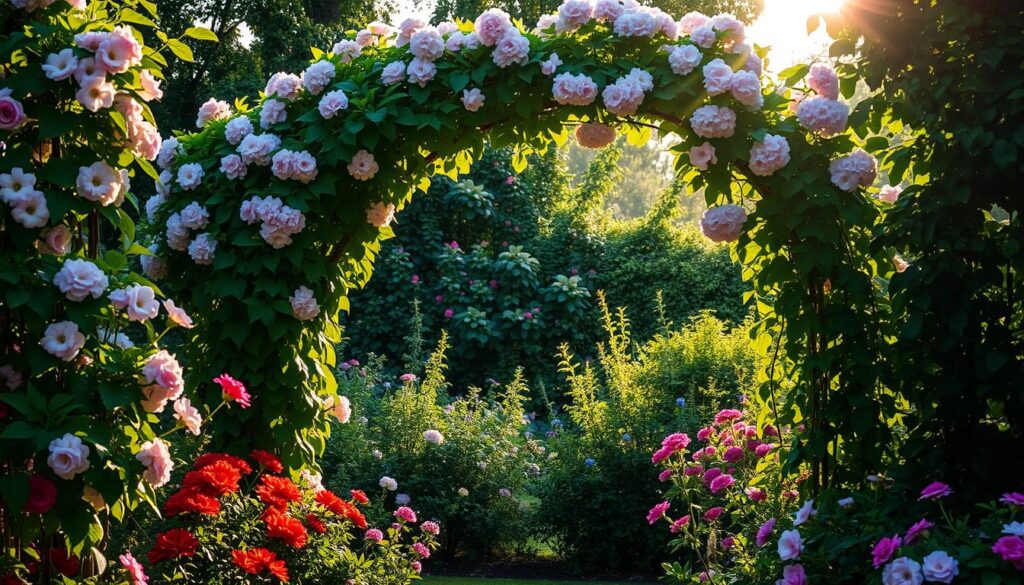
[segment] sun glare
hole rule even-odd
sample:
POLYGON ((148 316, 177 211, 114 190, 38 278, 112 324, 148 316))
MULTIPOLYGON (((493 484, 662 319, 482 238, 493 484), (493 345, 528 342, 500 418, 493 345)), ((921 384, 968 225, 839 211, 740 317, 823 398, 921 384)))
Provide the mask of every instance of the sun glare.
POLYGON ((817 14, 838 12, 846 0, 765 0, 764 13, 748 28, 748 35, 755 44, 770 47, 768 70, 777 72, 796 63, 824 53, 827 49, 830 39, 821 27, 809 36, 806 29, 808 17, 817 14))

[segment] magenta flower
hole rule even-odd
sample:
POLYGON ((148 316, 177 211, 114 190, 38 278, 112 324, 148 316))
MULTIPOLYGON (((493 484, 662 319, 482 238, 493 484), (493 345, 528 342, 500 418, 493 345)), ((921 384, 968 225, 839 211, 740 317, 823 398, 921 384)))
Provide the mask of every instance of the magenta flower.
POLYGON ((785 566, 783 569, 783 579, 776 582, 780 585, 807 585, 807 578, 804 568, 799 564, 785 566))
POLYGON ((733 420, 737 420, 742 418, 742 414, 739 410, 733 409, 724 409, 717 413, 714 419, 715 424, 723 424, 733 420))
POLYGON ((662 447, 652 454, 652 464, 658 465, 673 454, 675 451, 668 447, 662 447))
POLYGON ((921 520, 912 525, 908 530, 903 539, 906 544, 909 545, 926 531, 930 528, 934 527, 934 524, 925 519, 921 519, 921 520))
POLYGON ((690 438, 684 433, 674 433, 664 438, 661 444, 664 447, 669 447, 675 450, 680 450, 686 448, 690 442, 690 438))
POLYGON ((415 512, 410 507, 401 506, 394 512, 394 516, 400 520, 406 522, 413 523, 417 522, 417 518, 415 512))
POLYGON ((1005 536, 998 539, 992 547, 992 551, 1001 557, 1004 561, 1012 563, 1017 570, 1024 571, 1024 539, 1018 536, 1005 536))
POLYGON ((766 545, 773 532, 776 522, 776 518, 771 518, 762 525, 758 530, 756 536, 756 544, 758 547, 762 547, 766 545))
POLYGON ((681 532, 690 521, 690 515, 685 515, 678 519, 671 524, 670 531, 673 533, 677 533, 681 532))
POLYGON ((706 511, 704 515, 704 519, 709 522, 712 522, 716 520, 724 513, 724 508, 720 507, 712 507, 706 511))
POLYGON ((899 535, 893 535, 892 537, 880 539, 872 549, 873 565, 876 569, 888 562, 901 545, 902 541, 899 535))
POLYGON ((665 482, 672 478, 673 471, 670 469, 665 469, 659 474, 658 478, 660 482, 665 482))
POLYGON ((709 427, 704 427, 698 431, 697 435, 697 439, 702 441, 706 441, 710 437, 713 432, 713 429, 709 427))
POLYGON ((713 467, 704 472, 703 481, 706 485, 710 486, 711 482, 723 473, 721 469, 715 468, 713 467))
POLYGON ((658 521, 667 511, 670 507, 670 503, 666 501, 663 501, 653 507, 649 512, 647 516, 647 521, 652 525, 658 521))
POLYGON ((724 474, 715 478, 711 483, 709 487, 712 494, 716 494, 734 484, 736 480, 730 475, 724 474))
POLYGON ((952 493, 950 486, 942 482, 933 482, 923 489, 918 500, 931 499, 936 500, 947 496, 952 493))
POLYGON ((1006 493, 1001 497, 1000 501, 1007 504, 1017 506, 1024 506, 1024 494, 1017 492, 1013 492, 1011 493, 1006 493))
POLYGON ((734 463, 742 460, 743 456, 743 452, 741 448, 737 447, 731 447, 725 450, 723 455, 723 459, 728 462, 734 463))

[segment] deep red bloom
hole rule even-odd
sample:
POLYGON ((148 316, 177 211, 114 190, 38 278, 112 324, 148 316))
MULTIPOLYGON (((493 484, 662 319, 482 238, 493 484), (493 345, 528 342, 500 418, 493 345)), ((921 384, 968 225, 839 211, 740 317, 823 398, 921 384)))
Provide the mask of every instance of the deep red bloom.
POLYGON ((254 450, 250 453, 250 457, 257 462, 259 466, 273 473, 281 473, 283 470, 283 466, 279 458, 275 455, 266 451, 260 450, 254 450))
POLYGON ((166 559, 193 556, 199 545, 198 539, 187 530, 182 528, 175 528, 159 534, 153 547, 148 554, 148 560, 151 565, 166 559))
POLYGON ((183 487, 192 488, 211 496, 219 497, 238 491, 238 483, 241 478, 241 474, 239 470, 226 461, 217 461, 187 473, 183 480, 183 487))
POLYGON ((213 381, 221 386, 223 398, 230 402, 236 402, 243 408, 248 408, 251 404, 251 397, 243 383, 237 380, 225 373, 213 379, 213 381))
POLYGON ((51 548, 50 553, 50 560, 59 573, 70 578, 75 577, 79 572, 81 565, 78 555, 70 554, 67 550, 60 548, 51 548))
POLYGON ((186 487, 169 497, 164 505, 164 516, 171 517, 185 513, 195 513, 215 516, 221 512, 220 502, 214 497, 206 494, 198 487, 186 487))
POLYGON ((316 532, 320 534, 326 533, 327 527, 315 515, 311 513, 306 515, 306 520, 310 527, 316 532))
POLYGON ((354 502, 361 504, 369 504, 369 499, 363 490, 353 490, 349 491, 354 502))
POLYGON ((267 509, 263 516, 263 520, 267 525, 267 534, 269 538, 276 538, 280 539, 287 544, 295 548, 302 548, 307 543, 307 533, 302 522, 275 508, 272 507, 267 509))
POLYGON ((248 573, 253 574, 257 574, 265 570, 269 571, 274 577, 283 582, 288 582, 288 576, 287 569, 283 560, 278 560, 275 554, 267 549, 263 548, 255 548, 248 551, 238 550, 232 551, 232 559, 234 563, 248 573))
POLYGON ((359 528, 365 530, 368 526, 364 515, 354 505, 350 505, 346 513, 346 517, 351 521, 359 528))
POLYGON ((56 502, 58 491, 56 485, 49 479, 41 475, 36 474, 29 478, 30 487, 28 499, 24 506, 24 511, 29 513, 38 514, 43 514, 51 510, 56 502))
POLYGON ((287 568, 284 560, 275 560, 267 564, 267 570, 276 578, 280 581, 285 583, 289 582, 289 577, 287 568))
POLYGON ((302 496, 301 492, 296 484, 287 478, 278 476, 265 475, 260 478, 260 482, 255 491, 260 500, 269 506, 283 510, 286 509, 289 502, 301 501, 302 496))
POLYGON ((339 516, 345 516, 347 508, 352 506, 330 491, 325 489, 316 493, 315 500, 322 505, 328 510, 339 516))
POLYGON ((217 453, 207 453, 198 457, 192 469, 198 469, 219 461, 225 461, 237 469, 242 475, 246 475, 252 472, 252 468, 244 459, 227 454, 217 453))

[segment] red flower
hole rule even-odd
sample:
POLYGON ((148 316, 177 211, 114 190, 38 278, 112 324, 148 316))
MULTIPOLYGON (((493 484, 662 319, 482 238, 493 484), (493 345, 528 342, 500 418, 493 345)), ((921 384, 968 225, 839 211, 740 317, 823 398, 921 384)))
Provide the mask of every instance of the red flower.
POLYGON ((24 506, 24 511, 29 513, 38 514, 43 514, 51 510, 56 502, 58 491, 56 485, 49 479, 41 475, 36 474, 29 478, 30 487, 28 499, 24 506))
POLYGON ((316 532, 320 534, 326 534, 327 528, 315 515, 311 513, 306 515, 306 520, 310 527, 316 532))
POLYGON ((215 498, 204 493, 198 487, 186 487, 169 497, 164 505, 164 513, 168 518, 185 513, 195 513, 215 516, 221 512, 220 502, 215 498))
POLYGON ((67 550, 59 548, 51 548, 50 553, 50 560, 59 573, 67 577, 71 578, 77 575, 81 567, 80 558, 73 554, 70 554, 67 550))
POLYGON ((289 479, 284 477, 265 475, 260 478, 260 482, 255 491, 260 500, 269 506, 283 510, 286 509, 289 502, 301 501, 302 496, 301 492, 296 484, 289 479))
POLYGON ((335 494, 329 490, 324 489, 316 493, 315 500, 322 505, 328 510, 339 516, 345 516, 346 510, 350 505, 335 494))
POLYGON ((351 521, 359 528, 365 530, 368 526, 364 515, 354 506, 350 505, 346 513, 346 517, 351 521))
POLYGON ((273 473, 281 473, 283 470, 283 466, 279 458, 273 454, 262 450, 254 450, 250 453, 250 457, 258 463, 263 468, 273 473))
POLYGON ((278 560, 273 552, 263 548, 255 548, 248 551, 238 550, 232 551, 232 559, 234 563, 248 573, 253 574, 257 574, 265 570, 269 571, 274 577, 283 582, 288 582, 288 576, 287 569, 283 560, 278 560))
POLYGON ((183 480, 183 487, 192 488, 209 495, 218 497, 238 491, 238 483, 241 478, 241 472, 226 461, 221 460, 211 463, 201 468, 188 472, 183 480))
POLYGON ((369 499, 363 490, 354 490, 350 491, 351 496, 354 501, 359 504, 369 504, 369 499))
POLYGON ((225 461, 234 467, 243 475, 247 475, 252 472, 252 468, 244 459, 227 454, 217 453, 206 453, 197 458, 193 468, 197 470, 216 462, 221 461, 225 461))
POLYGON ((153 547, 148 554, 148 560, 151 565, 166 559, 193 556, 199 545, 198 539, 187 530, 182 528, 175 528, 159 534, 153 547))
POLYGON ((269 538, 276 538, 280 539, 287 544, 295 548, 302 548, 307 543, 307 533, 302 522, 272 507, 267 509, 263 516, 263 520, 267 525, 267 534, 269 538))
POLYGON ((243 383, 237 380, 225 373, 212 380, 221 387, 224 400, 231 402, 237 402, 243 409, 248 408, 251 404, 251 397, 243 383))

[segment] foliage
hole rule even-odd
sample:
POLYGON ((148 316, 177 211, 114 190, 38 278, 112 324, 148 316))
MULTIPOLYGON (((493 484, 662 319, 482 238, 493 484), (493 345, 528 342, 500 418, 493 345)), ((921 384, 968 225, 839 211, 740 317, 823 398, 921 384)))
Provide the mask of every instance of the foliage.
MULTIPOLYGON (((162 477, 139 451, 168 446, 169 435, 184 422, 154 413, 175 398, 175 412, 191 412, 188 400, 182 397, 181 369, 161 338, 176 325, 188 326, 187 315, 168 309, 165 328, 153 321, 160 311, 159 289, 129 268, 129 258, 151 254, 138 243, 131 210, 139 205, 129 182, 155 173, 150 163, 160 142, 148 101, 159 98, 150 83, 158 84, 170 53, 181 55, 189 50, 182 37, 171 38, 154 27, 155 6, 149 1, 120 2, 35 2, 28 11, 5 4, 0 8, 0 97, 3 113, 0 128, 0 293, 0 450, 4 460, 0 476, 0 538, 5 543, 0 572, 4 579, 15 579, 33 565, 37 570, 32 578, 44 583, 61 573, 84 578, 102 572, 106 562, 102 550, 107 527, 138 506, 153 502, 162 477), (72 79, 75 62, 93 66, 91 76, 81 71, 72 79), (156 36, 156 44, 142 45, 143 30, 156 36), (101 94, 97 104, 88 86, 101 94), (95 47, 76 35, 96 40, 95 47), (107 41, 118 46, 107 52, 107 41)), ((208 31, 193 27, 185 36, 209 38, 208 31)), ((224 403, 218 399, 198 418, 224 403)))
POLYGON ((650 455, 666 433, 681 431, 695 432, 700 421, 718 408, 722 400, 734 401, 758 367, 744 327, 725 333, 723 323, 708 314, 698 317, 692 325, 663 335, 634 351, 627 322, 621 312, 612 316, 604 306, 603 319, 609 340, 602 346, 598 364, 577 364, 569 353, 563 354, 563 366, 571 402, 566 408, 568 421, 553 421, 548 447, 551 455, 537 488, 539 532, 553 537, 555 546, 582 571, 650 569, 667 554, 662 536, 643 521, 652 497, 660 488, 657 474, 650 468, 650 455), (688 348, 679 353, 667 348, 688 348))
POLYGON ((387 501, 408 496, 424 516, 438 519, 445 528, 441 538, 442 551, 447 554, 477 557, 516 551, 526 542, 528 524, 522 507, 526 481, 537 468, 533 462, 541 450, 537 442, 523 438, 524 420, 523 403, 528 393, 520 375, 507 384, 491 391, 500 397, 494 401, 482 398, 478 389, 471 389, 465 396, 449 401, 444 371, 447 347, 444 337, 429 359, 423 381, 410 379, 394 386, 389 381, 380 381, 377 367, 351 368, 339 378, 342 387, 353 399, 355 412, 367 418, 360 424, 333 433, 322 462, 327 486, 348 484, 376 488, 381 477, 391 477, 398 482, 397 492, 387 495, 387 501), (430 430, 440 433, 441 443, 432 443, 424 435, 430 430))
POLYGON ((379 517, 386 528, 375 538, 361 507, 370 501, 364 493, 352 490, 351 498, 342 498, 321 486, 315 477, 304 475, 302 487, 281 474, 282 464, 273 454, 255 451, 248 460, 211 452, 198 458, 191 471, 184 476, 183 486, 164 501, 165 524, 146 556, 149 576, 160 575, 160 582, 211 583, 300 583, 355 582, 371 584, 410 583, 421 569, 419 559, 427 558, 436 546, 434 529, 429 522, 417 526, 416 514, 409 509, 394 513, 395 518, 379 517))

